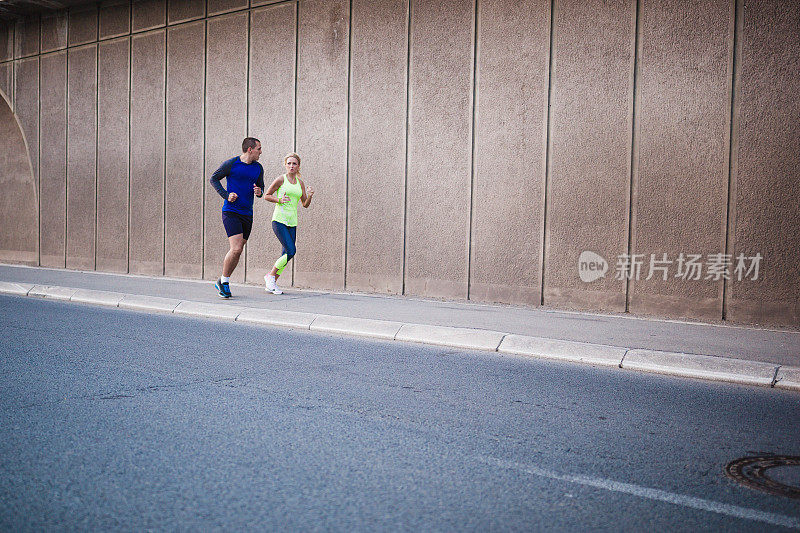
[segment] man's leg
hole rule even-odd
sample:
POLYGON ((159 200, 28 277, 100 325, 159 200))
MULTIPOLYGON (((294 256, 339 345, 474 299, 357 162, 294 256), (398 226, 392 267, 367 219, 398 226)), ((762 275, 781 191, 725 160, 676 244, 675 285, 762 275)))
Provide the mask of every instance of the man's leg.
POLYGON ((238 234, 229 237, 229 242, 230 248, 224 259, 223 268, 223 277, 230 277, 237 266, 245 244, 247 242, 244 238, 242 234, 238 234))
POLYGON ((229 237, 229 243, 230 247, 223 263, 223 275, 215 283, 215 287, 218 291, 221 298, 229 298, 232 296, 229 284, 230 276, 237 265, 246 241, 241 234, 236 234, 229 237))
POLYGON ((224 259, 222 275, 214 284, 221 298, 228 298, 232 296, 229 286, 230 277, 238 263, 240 257, 246 240, 249 235, 252 221, 235 213, 231 213, 222 211, 222 219, 225 230, 229 240, 229 250, 224 259))

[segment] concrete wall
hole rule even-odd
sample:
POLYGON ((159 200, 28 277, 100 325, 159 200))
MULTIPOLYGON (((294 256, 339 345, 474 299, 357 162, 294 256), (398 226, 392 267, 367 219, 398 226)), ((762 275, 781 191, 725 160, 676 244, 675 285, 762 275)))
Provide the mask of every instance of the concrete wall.
MULTIPOLYGON (((250 82, 248 108, 249 131, 257 136, 262 142, 262 153, 261 162, 265 172, 265 183, 267 187, 275 177, 283 173, 282 158, 294 147, 295 131, 295 85, 297 18, 297 5, 293 3, 284 3, 273 6, 266 6, 252 11, 250 22, 249 78, 250 82)), ((270 223, 275 205, 264 201, 256 201, 254 207, 255 233, 248 243, 245 271, 248 282, 263 283, 263 276, 270 271, 275 261, 281 254, 282 246, 272 235, 270 223)), ((282 276, 282 284, 289 286, 293 283, 292 269, 287 267, 282 276)), ((213 274, 219 270, 219 266, 212 266, 213 274)))
POLYGON ((3 228, 13 228, 13 231, 3 230, 0 234, 0 261, 29 264, 34 265, 38 263, 38 197, 36 185, 33 178, 33 170, 27 154, 28 152, 20 124, 13 113, 6 98, 0 96, 0 137, 8 148, 0 159, 0 184, 5 192, 0 199, 0 222, 3 228), (26 221, 28 224, 20 224, 20 220, 26 221))
MULTIPOLYGON (((245 135, 260 137, 267 183, 283 172, 282 157, 292 150, 301 154, 303 179, 317 191, 310 210, 301 209, 297 257, 283 277, 283 285, 499 302, 762 324, 800 325, 800 160, 799 6, 777 0, 586 0, 206 0, 111 0, 0 25, 0 87, 6 103, 0 153, 7 172, 0 178, 21 187, 15 195, 36 201, 2 227, 0 258, 55 267, 216 279, 227 248, 218 196, 206 179, 224 159, 235 156, 245 135), (727 275, 714 272, 714 264, 727 259, 727 275), (641 270, 625 269, 632 257, 641 270), (703 270, 690 270, 688 258, 703 270)), ((281 251, 270 227, 273 204, 256 201, 254 230, 233 281, 259 283, 281 251)))
POLYGON ((170 27, 167 34, 166 139, 165 209, 165 254, 164 271, 167 276, 198 278, 203 275, 202 246, 197 246, 203 242, 203 197, 204 185, 203 136, 204 106, 203 101, 205 77, 205 25, 202 21, 170 27))
MULTIPOLYGON (((640 3, 639 33, 638 98, 637 151, 634 155, 634 166, 631 253, 642 254, 649 264, 650 256, 675 258, 682 252, 706 255, 724 251, 730 121, 730 88, 732 76, 733 5, 726 0, 663 3, 656 0, 647 0, 640 3)), ((631 311, 657 314, 665 306, 678 315, 706 319, 721 316, 723 280, 705 280, 705 273, 702 280, 667 283, 661 277, 631 282, 629 297, 631 311)))
POLYGON ((551 7, 549 0, 522 3, 511 0, 492 0, 478 4, 479 20, 475 119, 474 130, 474 177, 472 187, 470 286, 469 295, 471 299, 526 304, 541 304, 544 230, 547 136, 551 7))
POLYGON ((800 3, 768 1, 746 1, 738 22, 737 75, 734 103, 733 154, 729 208, 728 249, 735 256, 751 257, 759 253, 765 257, 757 282, 728 284, 726 295, 726 310, 730 318, 747 322, 799 323, 800 319, 800 221, 800 121, 800 78, 797 74, 800 63, 800 3))
POLYGON ((130 150, 129 136, 130 114, 130 103, 128 98, 119 98, 118 95, 129 93, 130 81, 128 74, 130 61, 130 41, 124 38, 100 42, 98 50, 98 144, 102 154, 97 161, 98 188, 97 193, 97 237, 96 268, 103 271, 128 272, 129 172, 130 150))
POLYGON ((405 185, 405 150, 407 99, 406 86, 408 43, 408 4, 406 0, 357 0, 352 3, 351 84, 351 98, 349 140, 349 179, 347 193, 347 287, 356 290, 398 294, 402 292, 403 284, 405 185), (375 191, 380 191, 380 201, 376 202, 375 191))
POLYGON ((571 0, 558 3, 553 14, 553 36, 549 162, 544 262, 544 300, 554 305, 574 306, 622 312, 626 307, 626 283, 610 274, 587 285, 575 273, 576 258, 585 250, 591 250, 610 260, 627 249, 628 241, 632 124, 634 51, 636 23, 636 1, 632 0, 610 2, 600 1, 571 0))

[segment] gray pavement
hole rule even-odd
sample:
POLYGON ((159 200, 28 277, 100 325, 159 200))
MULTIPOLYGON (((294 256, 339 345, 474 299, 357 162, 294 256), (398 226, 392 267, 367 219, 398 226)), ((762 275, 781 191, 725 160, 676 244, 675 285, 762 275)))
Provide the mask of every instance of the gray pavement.
POLYGON ((771 329, 641 318, 623 315, 560 311, 549 309, 339 292, 286 289, 282 296, 268 294, 259 286, 232 283, 233 299, 221 300, 209 281, 175 279, 0 265, 0 293, 14 293, 143 310, 166 312, 337 333, 495 351, 643 371, 800 390, 800 331, 789 329, 771 329))
POLYGON ((725 465, 742 457, 798 455, 800 412, 795 392, 508 356, 498 353, 259 326, 169 314, 134 312, 119 308, 0 294, 0 531, 566 531, 800 531, 798 500, 749 488, 725 476, 725 465))

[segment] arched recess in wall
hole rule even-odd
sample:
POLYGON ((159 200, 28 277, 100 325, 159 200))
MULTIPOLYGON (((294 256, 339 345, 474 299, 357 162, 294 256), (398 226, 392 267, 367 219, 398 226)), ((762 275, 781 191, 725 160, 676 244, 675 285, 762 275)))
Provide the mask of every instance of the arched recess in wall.
POLYGON ((0 154, 0 229, 0 262, 32 264, 38 264, 38 195, 27 143, 18 119, 12 110, 7 95, 0 91, 0 154))

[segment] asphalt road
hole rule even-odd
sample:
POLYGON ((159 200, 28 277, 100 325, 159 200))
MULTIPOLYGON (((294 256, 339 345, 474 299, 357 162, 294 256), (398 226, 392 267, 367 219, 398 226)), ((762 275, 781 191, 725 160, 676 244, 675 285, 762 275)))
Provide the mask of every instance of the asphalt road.
POLYGON ((739 485, 724 476, 722 467, 735 458, 760 453, 800 455, 800 395, 791 392, 700 381, 409 344, 381 342, 0 295, 0 530, 442 530, 612 530, 616 531, 673 530, 738 531, 800 529, 799 500, 765 494, 739 485))

